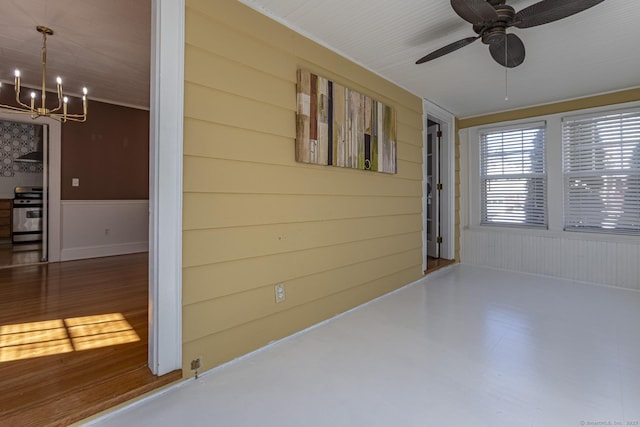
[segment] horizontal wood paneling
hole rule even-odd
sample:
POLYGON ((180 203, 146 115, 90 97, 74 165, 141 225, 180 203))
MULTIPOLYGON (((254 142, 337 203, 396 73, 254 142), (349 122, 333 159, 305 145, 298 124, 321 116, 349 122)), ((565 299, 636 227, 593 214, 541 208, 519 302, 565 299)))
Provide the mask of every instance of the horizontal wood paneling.
POLYGON ((188 230, 183 233, 184 248, 183 253, 183 263, 186 267, 287 252, 339 244, 411 232, 421 232, 421 218, 420 214, 379 217, 318 221, 306 223, 295 223, 200 230, 188 230))
POLYGON ((245 98, 217 90, 186 82, 185 87, 185 99, 192 100, 185 104, 185 117, 203 120, 210 118, 217 123, 221 123, 231 126, 251 129, 282 136, 296 137, 287 121, 295 119, 295 111, 269 103, 249 98, 245 98))
POLYGON ((411 145, 398 142, 398 160, 401 160, 418 163, 422 165, 422 146, 411 145))
POLYGON ((331 246, 320 247, 286 253, 241 259, 192 267, 184 270, 183 280, 189 284, 189 292, 184 294, 183 304, 190 304, 249 290, 323 272, 332 269, 363 262, 369 259, 374 259, 392 255, 400 250, 420 249, 422 241, 414 232, 361 241, 352 242, 331 246), (224 276, 224 281, 217 280, 224 276))
POLYGON ((402 179, 402 170, 395 176, 372 172, 368 172, 334 167, 310 165, 285 167, 275 165, 190 157, 184 157, 184 188, 186 192, 207 192, 287 194, 348 195, 422 197, 422 183, 420 179, 402 179))
POLYGON ((422 100, 414 95, 390 82, 372 73, 366 72, 358 65, 347 59, 337 55, 333 52, 273 21, 254 11, 248 11, 243 4, 232 4, 227 0, 189 0, 187 4, 186 22, 187 26, 186 43, 209 51, 218 53, 271 74, 288 78, 295 83, 295 73, 291 79, 290 67, 310 65, 325 77, 338 82, 364 94, 368 94, 384 103, 396 103, 418 114, 421 121, 422 100), (228 38, 231 32, 233 39, 228 38))
POLYGON ((273 75, 265 73, 261 70, 242 65, 233 61, 191 46, 187 46, 185 54, 187 63, 200 63, 200 67, 191 67, 185 70, 185 80, 191 83, 224 92, 229 93, 279 106, 286 109, 294 110, 296 97, 295 86, 295 81, 284 80, 273 75))
MULTIPOLYGON (((398 283, 408 284, 415 280, 415 268, 409 268, 333 295, 329 295, 320 300, 310 303, 296 306, 288 310, 280 311, 270 316, 264 317, 221 332, 209 335, 199 340, 187 342, 183 345, 183 353, 188 354, 204 354, 208 356, 203 359, 204 369, 208 369, 235 358, 238 354, 244 354, 313 325, 398 288, 398 283)), ((183 372, 190 372, 188 362, 183 363, 183 372)))
POLYGON ((328 294, 335 294, 367 283, 380 277, 418 265, 422 262, 420 254, 414 250, 384 257, 371 259, 363 262, 284 282, 287 298, 282 304, 273 304, 274 290, 270 284, 247 292, 235 294, 190 305, 183 307, 183 317, 186 322, 195 326, 184 332, 183 340, 187 342, 274 314, 283 309, 287 309, 322 298, 328 294), (239 305, 250 308, 245 313, 236 309, 239 305))
POLYGON ((295 139, 293 136, 278 136, 250 129, 229 126, 224 124, 186 118, 184 125, 184 136, 185 140, 184 151, 185 156, 193 156, 234 160, 241 160, 274 164, 280 163, 285 164, 293 164, 295 155, 289 155, 295 139))
POLYGON ((422 135, 422 104, 419 98, 233 0, 187 0, 186 23, 185 80, 183 268, 183 355, 185 366, 195 357, 203 356, 205 368, 212 367, 406 284, 421 277, 422 135), (398 116, 398 174, 391 175, 295 162, 296 70, 303 67, 394 107, 398 116), (287 294, 285 303, 275 304, 273 285, 284 282, 287 294))
POLYGON ((235 227, 242 226, 304 222, 400 215, 410 213, 421 214, 421 205, 415 197, 338 196, 332 195, 320 196, 300 195, 293 198, 289 195, 198 193, 186 193, 184 199, 185 215, 183 219, 184 230, 235 227), (260 212, 260 216, 255 215, 256 210, 260 212))

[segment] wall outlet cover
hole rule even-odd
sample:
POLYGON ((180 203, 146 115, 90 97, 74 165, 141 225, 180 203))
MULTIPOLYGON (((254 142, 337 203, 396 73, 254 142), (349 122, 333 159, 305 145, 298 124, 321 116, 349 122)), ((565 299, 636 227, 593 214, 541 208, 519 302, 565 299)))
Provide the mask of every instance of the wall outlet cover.
POLYGON ((285 285, 282 283, 275 285, 275 299, 276 303, 280 303, 285 301, 286 297, 285 289, 285 285))

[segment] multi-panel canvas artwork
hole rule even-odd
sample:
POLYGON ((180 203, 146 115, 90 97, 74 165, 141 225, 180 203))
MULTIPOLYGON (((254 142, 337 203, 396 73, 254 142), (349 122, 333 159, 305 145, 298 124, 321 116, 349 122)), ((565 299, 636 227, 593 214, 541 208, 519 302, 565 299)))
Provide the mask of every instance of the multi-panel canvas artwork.
POLYGON ((328 165, 389 173, 397 173, 396 138, 396 113, 394 109, 357 92, 305 70, 298 70, 297 83, 297 117, 296 158, 298 162, 328 165))

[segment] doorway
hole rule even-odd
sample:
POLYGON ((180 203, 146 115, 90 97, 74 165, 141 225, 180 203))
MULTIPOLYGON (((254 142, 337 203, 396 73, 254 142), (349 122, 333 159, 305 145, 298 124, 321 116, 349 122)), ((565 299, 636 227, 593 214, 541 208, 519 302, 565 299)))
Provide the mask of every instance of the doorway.
POLYGON ((19 151, 9 154, 11 162, 4 162, 8 167, 3 171, 2 186, 0 186, 1 224, 3 233, 0 237, 0 268, 41 263, 48 261, 59 261, 60 228, 55 226, 60 215, 60 193, 59 189, 60 173, 60 139, 61 135, 60 122, 47 118, 36 118, 3 111, 0 115, 0 125, 9 133, 8 140, 1 142, 19 151), (20 188, 24 199, 22 207, 16 197, 16 188, 20 188), (34 156, 41 157, 34 161, 34 156), (15 133, 15 139, 10 135, 15 133))
POLYGON ((423 135, 423 271, 426 273, 453 263, 455 256, 455 161, 454 116, 429 101, 423 100, 423 125, 425 130, 423 135))
POLYGON ((442 240, 440 225, 440 192, 442 188, 440 173, 440 148, 442 136, 442 132, 440 128, 440 124, 428 119, 426 146, 426 219, 425 225, 427 236, 427 257, 433 259, 439 259, 442 240))

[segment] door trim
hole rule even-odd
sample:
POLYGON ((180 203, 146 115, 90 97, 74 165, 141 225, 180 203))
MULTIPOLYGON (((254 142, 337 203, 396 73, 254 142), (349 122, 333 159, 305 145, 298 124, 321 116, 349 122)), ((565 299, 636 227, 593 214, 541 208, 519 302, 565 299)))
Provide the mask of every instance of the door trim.
POLYGON ((427 121, 431 120, 440 124, 442 133, 440 159, 440 175, 443 189, 440 193, 440 204, 441 208, 440 227, 442 232, 443 242, 440 247, 440 257, 447 259, 455 259, 455 135, 455 119, 454 115, 429 101, 423 98, 423 201, 422 218, 423 230, 422 235, 423 271, 426 271, 427 249, 426 218, 426 200, 427 196, 426 187, 426 159, 427 121))
POLYGON ((431 204, 428 203, 429 187, 427 183, 425 189, 426 202, 424 207, 426 216, 425 221, 427 240, 427 255, 438 258, 440 257, 440 248, 441 244, 437 242, 438 237, 441 236, 440 223, 440 197, 437 183, 441 183, 440 174, 440 147, 442 137, 438 135, 441 127, 439 122, 432 126, 427 126, 426 131, 427 137, 425 143, 426 150, 425 155, 425 179, 428 184, 429 172, 429 161, 431 161, 431 204), (429 232, 428 228, 429 222, 429 213, 431 213, 431 221, 432 233, 431 240, 429 240, 429 232), (431 136, 431 159, 429 159, 429 152, 428 148, 429 140, 431 136))
POLYGON ((150 144, 149 235, 149 367, 155 375, 162 375, 182 367, 182 199, 184 88, 184 50, 185 0, 152 0, 151 36, 150 144))
POLYGON ((0 111, 0 120, 32 124, 44 125, 48 125, 48 166, 43 169, 43 185, 44 183, 44 174, 47 173, 48 193, 48 225, 47 229, 48 233, 47 248, 49 262, 56 262, 60 261, 61 244, 61 215, 60 211, 61 185, 61 123, 53 119, 45 117, 38 117, 33 119, 28 115, 13 113, 6 111, 0 111))

